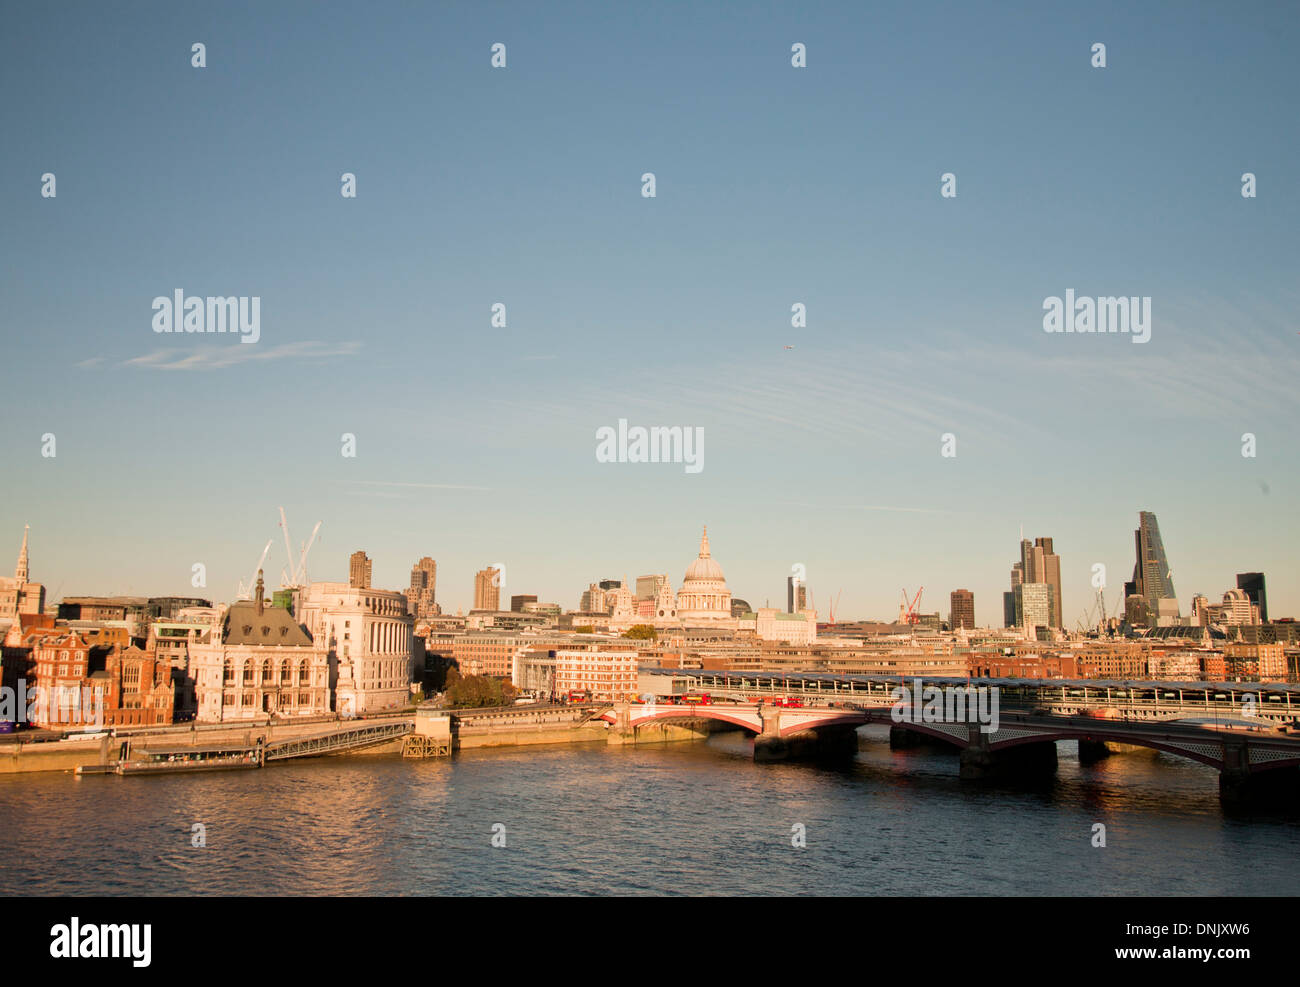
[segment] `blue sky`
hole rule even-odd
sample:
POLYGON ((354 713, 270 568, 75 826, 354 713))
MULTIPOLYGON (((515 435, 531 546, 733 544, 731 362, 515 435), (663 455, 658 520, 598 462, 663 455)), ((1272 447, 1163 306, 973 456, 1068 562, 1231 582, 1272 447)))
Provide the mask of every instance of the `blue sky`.
POLYGON ((1138 510, 1157 513, 1184 613, 1196 591, 1217 600, 1239 571, 1264 570, 1273 614, 1298 611, 1295 430, 1300 362, 1295 116, 1300 17, 1293 5, 1099 4, 1049 10, 1038 4, 468 4, 62 4, 13 8, 0 43, 0 196, 5 400, 0 552, 16 555, 23 523, 31 523, 34 573, 51 593, 189 594, 192 564, 208 566, 208 596, 230 598, 271 537, 270 581, 285 564, 276 507, 286 507, 296 541, 324 521, 309 567, 313 579, 345 578, 348 553, 365 548, 378 586, 402 588, 419 556, 436 557, 444 608, 469 606, 474 570, 504 561, 508 589, 573 606, 589 581, 664 570, 677 587, 705 523, 735 595, 780 604, 791 564, 804 563, 817 605, 839 591, 844 615, 892 617, 903 586, 946 615, 952 588, 973 589, 978 621, 997 623, 1020 532, 1056 538, 1068 624, 1091 605, 1090 566, 1108 564, 1112 604, 1131 567, 1138 510), (1043 333, 1042 300, 1070 288, 1082 295, 1152 296, 1152 341, 1043 333), (152 299, 180 288, 193 295, 260 295, 261 341, 152 332, 152 299), (595 430, 617 422, 704 427, 706 468, 595 462, 595 430), (490 68, 492 43, 507 44, 507 69, 490 68), (339 196, 341 173, 357 175, 357 198, 339 196), (507 328, 489 326, 492 303, 507 304, 507 328), (808 68, 790 67, 792 43, 807 45, 808 68), (40 197, 42 173, 57 174, 57 198, 40 197), (807 328, 790 327, 792 303, 807 304, 807 328), (1258 198, 1240 196, 1244 171, 1257 174, 1258 198), (942 173, 957 175, 957 198, 939 196, 942 173), (342 432, 357 435, 357 458, 340 456, 342 432), (190 67, 193 42, 207 45, 207 68, 190 67), (957 457, 940 457, 942 433, 957 435, 957 457), (1258 457, 1241 457, 1242 433, 1257 435, 1258 457), (1096 41, 1107 44, 1107 68, 1089 65, 1096 41), (645 171, 657 175, 657 197, 640 196, 645 171), (41 457, 42 434, 56 435, 57 457, 41 457))

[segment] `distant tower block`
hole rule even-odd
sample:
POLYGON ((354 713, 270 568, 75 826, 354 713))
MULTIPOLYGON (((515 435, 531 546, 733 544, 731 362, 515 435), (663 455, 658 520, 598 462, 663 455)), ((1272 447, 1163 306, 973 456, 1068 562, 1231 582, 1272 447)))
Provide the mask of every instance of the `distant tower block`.
POLYGON ((371 588, 372 572, 372 560, 367 557, 364 551, 359 550, 350 556, 349 575, 349 586, 353 588, 367 589, 371 588))

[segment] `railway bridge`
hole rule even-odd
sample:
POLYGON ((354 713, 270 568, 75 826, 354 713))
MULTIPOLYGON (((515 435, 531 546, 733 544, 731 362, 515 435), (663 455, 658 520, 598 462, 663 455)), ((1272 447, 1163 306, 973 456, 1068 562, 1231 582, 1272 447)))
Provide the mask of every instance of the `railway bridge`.
POLYGON ((732 725, 755 735, 755 760, 776 760, 807 753, 849 749, 856 750, 856 728, 870 721, 870 712, 862 710, 826 706, 784 707, 769 703, 725 702, 701 704, 685 704, 670 702, 616 703, 600 715, 618 733, 631 736, 648 724, 683 720, 702 721, 732 725))
POLYGON ((919 706, 899 708, 900 688, 915 689, 921 683, 894 677, 810 674, 770 675, 660 669, 641 681, 661 681, 655 702, 616 705, 603 716, 616 730, 629 731, 656 720, 691 719, 729 723, 755 735, 755 759, 766 760, 856 747, 855 727, 868 723, 891 725, 891 741, 902 747, 919 736, 959 750, 962 779, 1004 779, 1054 773, 1057 741, 1079 741, 1081 757, 1104 755, 1112 744, 1144 747, 1204 763, 1218 770, 1221 796, 1230 803, 1300 793, 1300 735, 1279 730, 1300 716, 1300 687, 1257 683, 1196 683, 973 679, 926 679, 924 685, 947 689, 994 691, 998 697, 997 716, 977 722, 973 703, 962 717, 918 716, 919 706))

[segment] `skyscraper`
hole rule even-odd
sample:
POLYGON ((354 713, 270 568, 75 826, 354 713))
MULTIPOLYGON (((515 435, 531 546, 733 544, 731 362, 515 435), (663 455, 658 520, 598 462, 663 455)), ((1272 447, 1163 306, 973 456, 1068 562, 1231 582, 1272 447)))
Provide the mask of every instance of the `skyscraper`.
POLYGON ((644 575, 636 579, 636 599, 640 601, 648 600, 652 601, 657 599, 668 579, 667 574, 654 574, 650 575, 644 575))
MULTIPOLYGON (((1004 594, 1004 622, 1006 626, 1021 626, 1024 622, 1019 614, 1021 609, 1020 598, 1016 594, 1017 587, 1029 584, 1045 584, 1051 587, 1049 612, 1047 621, 1041 625, 1056 628, 1062 627, 1062 593, 1060 559, 1054 552, 1052 537, 1040 537, 1032 541, 1022 538, 1020 544, 1020 561, 1014 564, 1011 573, 1011 591, 1004 594)), ((1038 596, 1031 594, 1036 601, 1038 596)))
POLYGON ((438 613, 436 602, 436 581, 437 565, 435 560, 426 556, 421 559, 412 567, 409 588, 406 593, 409 611, 418 618, 433 616, 438 613))
POLYGON ((372 569, 372 562, 361 549, 350 555, 349 578, 349 587, 366 589, 371 587, 372 569))
POLYGON ((1245 591, 1250 600, 1259 609, 1259 618, 1261 623, 1268 623, 1264 573, 1257 572, 1237 573, 1237 588, 1245 591))
POLYGON ((787 613, 797 613, 807 608, 807 588, 805 583, 795 576, 788 576, 787 581, 787 613))
POLYGON ((475 577, 474 600, 473 609, 499 611, 500 590, 499 585, 499 570, 490 567, 479 571, 475 577))
POLYGON ((960 628, 973 629, 975 625, 974 616, 974 600, 973 593, 966 589, 957 589, 950 594, 950 627, 954 631, 960 628))
POLYGON ((1149 619, 1157 624, 1179 617, 1179 610, 1167 560, 1156 517, 1153 512, 1141 511, 1139 515, 1139 527, 1135 532, 1136 559, 1132 583, 1134 595, 1142 597, 1145 603, 1149 619))
POLYGON ((1039 627, 1050 627, 1054 605, 1054 587, 1049 583, 1022 583, 1014 589, 1015 617, 1015 625, 1029 630, 1039 627))

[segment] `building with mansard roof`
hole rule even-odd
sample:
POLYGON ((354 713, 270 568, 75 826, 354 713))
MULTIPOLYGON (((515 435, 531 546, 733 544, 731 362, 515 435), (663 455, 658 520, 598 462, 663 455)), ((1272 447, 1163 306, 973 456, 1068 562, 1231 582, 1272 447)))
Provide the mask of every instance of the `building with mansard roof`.
POLYGON ((266 604, 262 575, 259 570, 254 600, 240 601, 217 611, 216 623, 206 642, 197 639, 188 645, 200 722, 232 722, 328 714, 331 710, 331 666, 327 644, 318 641, 284 609, 266 604))

